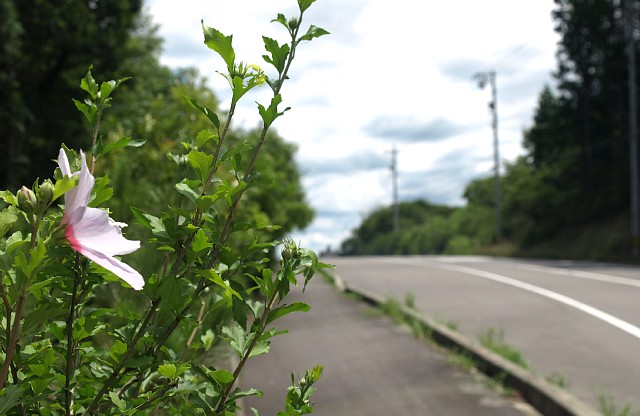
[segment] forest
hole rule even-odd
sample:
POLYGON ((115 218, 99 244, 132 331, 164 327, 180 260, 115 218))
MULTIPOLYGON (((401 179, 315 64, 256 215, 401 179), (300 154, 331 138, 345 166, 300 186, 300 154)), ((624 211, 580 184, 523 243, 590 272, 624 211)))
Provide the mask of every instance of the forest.
POLYGON ((437 206, 424 201, 406 201, 399 204, 400 228, 394 233, 392 222, 392 207, 381 207, 370 213, 342 244, 341 251, 345 254, 489 254, 603 260, 634 260, 638 247, 638 237, 631 224, 631 155, 630 122, 638 117, 637 105, 639 97, 631 79, 637 82, 640 71, 629 63, 631 48, 638 54, 638 20, 640 2, 605 0, 555 0, 552 15, 560 40, 557 46, 557 68, 554 73, 554 86, 548 85, 540 92, 532 125, 523 132, 524 155, 506 165, 500 177, 501 201, 499 234, 496 230, 494 176, 473 180, 465 189, 466 206, 462 207, 437 206))

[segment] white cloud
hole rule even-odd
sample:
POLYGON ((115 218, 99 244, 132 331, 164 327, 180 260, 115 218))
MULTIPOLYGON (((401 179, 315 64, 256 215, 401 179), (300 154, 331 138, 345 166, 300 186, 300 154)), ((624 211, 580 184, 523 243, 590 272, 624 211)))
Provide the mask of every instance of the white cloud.
MULTIPOLYGON (((331 34, 301 46, 283 93, 285 104, 293 108, 274 125, 282 136, 299 145, 298 158, 309 198, 317 213, 317 219, 307 231, 295 234, 304 244, 320 250, 331 244, 335 249, 366 212, 390 202, 389 152, 394 141, 398 144, 401 198, 432 198, 433 202, 461 204, 463 187, 470 179, 491 173, 493 160, 492 135, 487 104, 490 98, 489 89, 478 89, 471 78, 473 72, 495 69, 497 73, 500 151, 502 160, 512 160, 521 153, 522 128, 530 125, 538 94, 544 83, 552 83, 551 74, 555 67, 554 55, 557 39, 551 18, 553 0, 522 2, 500 0, 443 2, 404 0, 350 0, 317 0, 305 15, 305 22, 326 28, 331 34), (402 140, 401 132, 435 133, 438 139, 430 142, 402 140), (387 132, 398 131, 398 138, 377 135, 371 128, 376 121, 387 123, 387 132), (336 168, 333 174, 326 171, 333 163, 336 168)), ((148 8, 166 41, 162 62, 170 66, 196 66, 207 77, 220 98, 228 99, 227 82, 213 71, 222 67, 222 60, 203 45, 200 20, 226 34, 232 34, 237 57, 245 62, 260 63, 264 52, 260 36, 265 35, 284 41, 280 25, 268 22, 280 12, 290 16, 297 9, 295 0, 245 0, 229 1, 195 0, 180 2, 168 0, 147 0, 148 8)), ((267 102, 269 93, 266 88, 261 93, 248 95, 237 113, 239 125, 252 128, 258 121, 254 101, 267 102)))

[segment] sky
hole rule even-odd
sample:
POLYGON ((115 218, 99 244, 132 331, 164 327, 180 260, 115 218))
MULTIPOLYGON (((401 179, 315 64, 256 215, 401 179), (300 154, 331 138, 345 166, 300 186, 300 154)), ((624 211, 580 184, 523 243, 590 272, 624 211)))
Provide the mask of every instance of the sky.
MULTIPOLYGON (((296 157, 309 203, 317 213, 312 225, 291 235, 304 246, 320 251, 330 247, 335 250, 370 211, 392 203, 391 149, 397 147, 398 191, 400 201, 422 199, 434 203, 462 206, 464 187, 473 179, 493 175, 493 135, 491 127, 490 87, 480 88, 472 76, 478 72, 496 71, 499 153, 502 168, 524 153, 522 146, 523 130, 531 125, 539 94, 545 84, 554 86, 552 74, 556 66, 555 54, 559 38, 552 28, 553 0, 518 1, 502 0, 417 1, 413 0, 318 0, 305 12, 302 24, 304 31, 311 23, 332 33, 301 45, 282 91, 283 105, 292 109, 274 123, 275 130, 286 140, 299 146, 296 157)), ((288 39, 284 27, 270 22, 279 12, 290 18, 297 14, 297 0, 145 0, 145 6, 165 43, 160 62, 170 67, 197 67, 222 102, 221 108, 228 106, 230 94, 227 82, 216 71, 225 69, 222 59, 204 45, 200 20, 227 35, 232 34, 236 59, 263 67, 268 75, 274 73, 261 57, 264 53, 262 34, 284 42, 288 39)), ((252 128, 259 124, 255 101, 267 104, 271 96, 269 87, 247 94, 235 114, 235 127, 252 128)))

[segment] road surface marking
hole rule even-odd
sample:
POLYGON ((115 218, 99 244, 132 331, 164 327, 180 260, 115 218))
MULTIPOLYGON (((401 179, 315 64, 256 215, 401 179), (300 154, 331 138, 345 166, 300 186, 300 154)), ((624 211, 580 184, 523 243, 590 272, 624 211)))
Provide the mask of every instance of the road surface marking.
POLYGON ((422 265, 399 259, 386 259, 387 262, 394 262, 407 265, 428 266, 432 266, 476 276, 522 289, 556 301, 579 310, 622 330, 635 337, 640 339, 640 328, 632 324, 596 308, 559 293, 540 287, 498 274, 463 266, 437 262, 422 265))
POLYGON ((597 273, 578 270, 566 269, 544 266, 521 264, 515 263, 516 267, 517 268, 534 271, 541 271, 553 274, 572 277, 617 284, 631 286, 640 288, 640 281, 635 279, 628 278, 597 273))

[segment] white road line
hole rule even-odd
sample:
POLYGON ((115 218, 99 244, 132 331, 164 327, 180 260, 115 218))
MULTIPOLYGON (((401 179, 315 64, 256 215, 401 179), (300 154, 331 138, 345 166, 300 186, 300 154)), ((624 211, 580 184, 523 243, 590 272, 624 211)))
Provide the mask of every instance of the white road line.
MULTIPOLYGON (((603 311, 569 297, 553 291, 498 274, 468 267, 437 262, 435 262, 428 265, 480 277, 522 289, 556 301, 579 310, 622 330, 635 337, 640 339, 640 328, 630 323, 620 319, 603 311)), ((388 259, 387 262, 394 262, 403 264, 420 265, 412 262, 404 261, 400 259, 388 259)))
POLYGON ((597 273, 578 270, 557 268, 553 267, 524 264, 515 263, 516 267, 517 268, 534 271, 540 271, 553 274, 584 279, 604 282, 636 287, 640 287, 640 281, 635 279, 628 278, 597 273))

